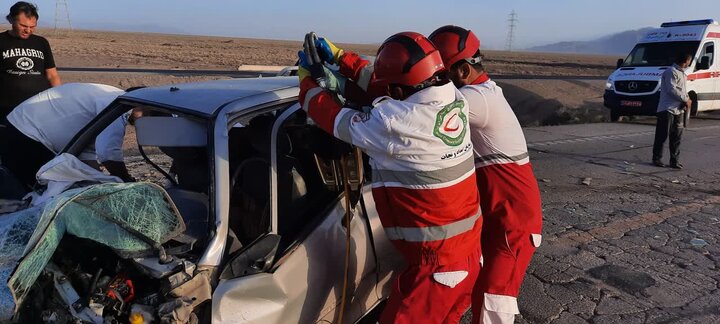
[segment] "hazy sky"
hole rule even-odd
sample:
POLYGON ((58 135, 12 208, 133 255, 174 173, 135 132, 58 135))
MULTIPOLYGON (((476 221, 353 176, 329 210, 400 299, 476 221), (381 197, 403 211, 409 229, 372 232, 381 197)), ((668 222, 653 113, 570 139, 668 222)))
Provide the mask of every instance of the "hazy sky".
MULTIPOLYGON (((658 25, 664 21, 709 18, 720 20, 720 0, 692 0, 688 1, 654 0, 497 0, 493 1, 475 0, 443 0, 437 1, 415 0, 314 1, 258 0, 117 0, 67 0, 73 28, 82 28, 191 34, 301 40, 306 32, 312 30, 337 42, 370 43, 382 42, 387 36, 399 31, 412 30, 427 34, 443 24, 454 24, 472 29, 480 38, 485 48, 504 48, 507 33, 509 13, 514 9, 518 16, 515 47, 520 48, 568 40, 586 40, 620 31, 658 25)), ((56 0, 36 0, 40 9, 41 25, 52 26, 54 22, 56 0)), ((3 17, 13 1, 3 1, 3 17)))

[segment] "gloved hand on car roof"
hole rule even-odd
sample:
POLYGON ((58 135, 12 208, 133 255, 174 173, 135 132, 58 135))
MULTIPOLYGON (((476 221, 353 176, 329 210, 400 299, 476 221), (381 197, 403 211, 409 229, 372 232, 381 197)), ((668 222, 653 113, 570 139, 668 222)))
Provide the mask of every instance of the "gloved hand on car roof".
POLYGON ((319 55, 322 60, 328 63, 332 64, 336 64, 339 62, 339 58, 344 54, 344 50, 339 48, 326 38, 320 37, 315 43, 316 48, 319 55))

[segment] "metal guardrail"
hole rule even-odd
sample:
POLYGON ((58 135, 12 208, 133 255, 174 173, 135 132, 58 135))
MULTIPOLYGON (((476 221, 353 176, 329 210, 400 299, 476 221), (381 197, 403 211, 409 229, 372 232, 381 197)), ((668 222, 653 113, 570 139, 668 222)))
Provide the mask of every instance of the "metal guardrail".
POLYGON ((186 70, 164 69, 127 68, 106 68, 84 67, 59 67, 58 70, 64 72, 79 72, 102 73, 140 73, 161 74, 183 76, 216 75, 223 76, 227 76, 239 78, 256 77, 259 75, 266 76, 274 76, 276 72, 241 71, 225 70, 186 70))
MULTIPOLYGON (((206 75, 213 75, 226 76, 238 78, 256 77, 260 75, 265 76, 274 76, 276 72, 239 71, 227 70, 186 70, 164 69, 128 68, 116 68, 72 67, 59 67, 58 71, 74 72, 129 73, 144 73, 191 76, 206 75)), ((506 74, 493 74, 492 78, 498 80, 524 79, 533 80, 606 80, 607 76, 600 76, 580 75, 578 76, 542 75, 506 74)))
POLYGON ((600 80, 604 81, 607 80, 607 76, 602 76, 580 75, 576 76, 564 75, 531 75, 509 74, 491 74, 491 78, 497 80, 510 80, 514 79, 519 80, 523 79, 530 80, 600 80))

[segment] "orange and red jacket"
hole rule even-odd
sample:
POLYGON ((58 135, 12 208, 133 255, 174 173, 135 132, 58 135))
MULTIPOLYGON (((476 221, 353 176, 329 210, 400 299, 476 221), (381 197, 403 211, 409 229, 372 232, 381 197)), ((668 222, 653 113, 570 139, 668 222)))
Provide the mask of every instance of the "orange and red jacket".
MULTIPOLYGON (((319 127, 338 138, 361 148, 371 159, 373 196, 379 216, 388 237, 411 264, 445 264, 457 262, 480 249, 480 231, 482 223, 474 169, 473 152, 468 125, 468 104, 460 92, 450 83, 421 90, 402 101, 382 96, 372 102, 373 109, 367 113, 343 107, 335 101, 330 93, 321 88, 309 77, 301 80, 300 103, 319 127)), ((372 79, 372 75, 364 75, 368 62, 352 55, 352 64, 341 64, 341 72, 355 82, 372 79)), ((372 86, 359 84, 363 91, 372 92, 372 86)))

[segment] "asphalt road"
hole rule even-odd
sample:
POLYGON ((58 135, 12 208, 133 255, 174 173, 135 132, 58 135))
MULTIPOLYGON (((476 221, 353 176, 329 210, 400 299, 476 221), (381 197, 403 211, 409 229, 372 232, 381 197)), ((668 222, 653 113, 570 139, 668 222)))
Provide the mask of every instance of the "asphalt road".
MULTIPOLYGON (((720 120, 711 118, 694 119, 685 131, 681 145, 683 170, 656 167, 650 163, 654 133, 654 118, 640 118, 632 122, 588 124, 524 128, 531 159, 541 191, 544 217, 543 242, 534 257, 522 287, 519 302, 521 314, 515 319, 519 323, 720 323, 720 155, 720 120)), ((470 324, 469 310, 460 323, 470 324)), ((361 323, 374 322, 372 316, 361 323)))
POLYGON ((720 322, 720 264, 720 120, 695 119, 684 133, 681 149, 681 162, 685 167, 682 171, 650 165, 654 128, 652 120, 636 123, 592 124, 529 128, 524 129, 529 145, 532 162, 542 191, 544 215, 543 243, 534 258, 522 288, 519 304, 522 315, 517 323, 617 323, 720 322))

